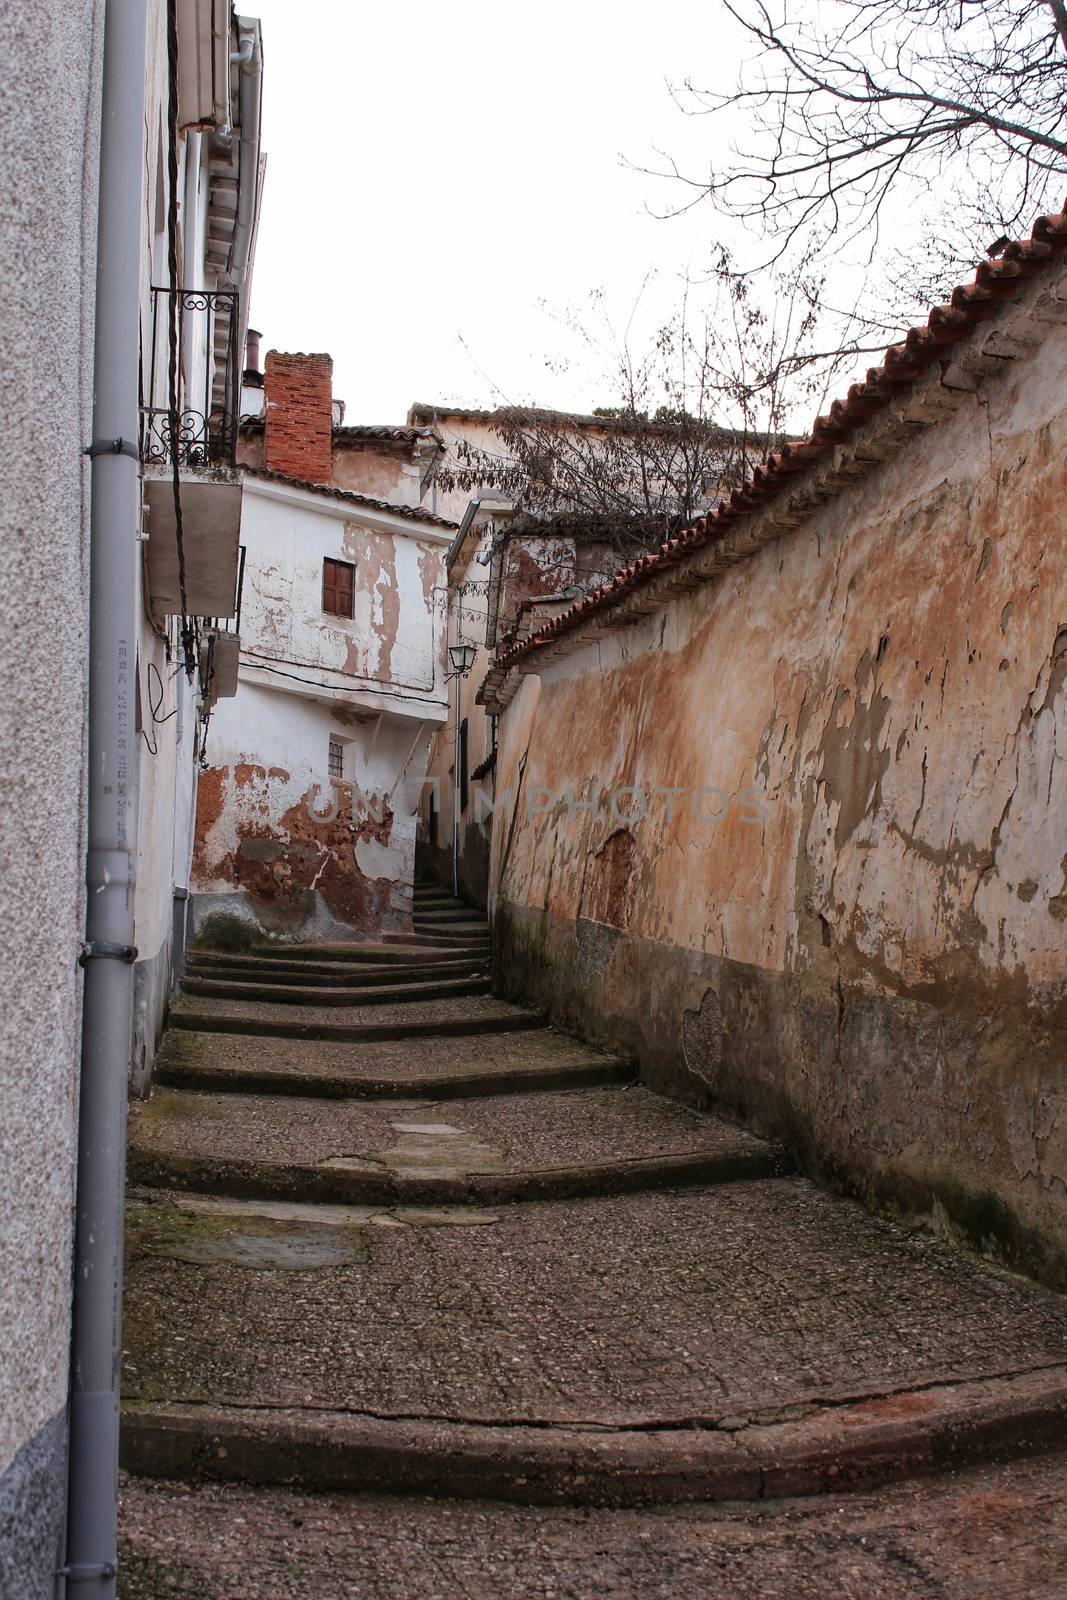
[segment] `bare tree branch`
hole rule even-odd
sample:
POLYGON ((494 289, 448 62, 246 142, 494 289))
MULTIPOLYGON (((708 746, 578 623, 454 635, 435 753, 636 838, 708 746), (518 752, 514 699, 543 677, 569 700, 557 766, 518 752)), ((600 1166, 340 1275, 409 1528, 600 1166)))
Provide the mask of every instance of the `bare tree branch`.
POLYGON ((757 48, 736 89, 703 91, 689 81, 674 97, 692 115, 712 115, 740 108, 751 121, 747 145, 703 176, 686 176, 672 160, 666 170, 691 192, 681 210, 705 198, 750 223, 758 223, 773 243, 775 261, 817 227, 839 244, 876 228, 886 200, 901 184, 924 187, 953 174, 973 192, 984 225, 1000 235, 1042 206, 1061 205, 1067 181, 1067 0, 834 0, 799 0, 799 9, 787 9, 785 0, 721 0, 757 48))

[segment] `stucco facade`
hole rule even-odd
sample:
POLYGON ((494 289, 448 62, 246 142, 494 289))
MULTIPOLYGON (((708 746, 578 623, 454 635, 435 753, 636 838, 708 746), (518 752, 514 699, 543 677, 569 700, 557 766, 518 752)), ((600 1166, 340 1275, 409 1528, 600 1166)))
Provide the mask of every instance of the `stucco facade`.
MULTIPOLYGON (((76 1179, 82 983, 78 960, 85 933, 89 494, 91 468, 85 454, 93 434, 93 335, 104 6, 76 1, 71 7, 6 6, 1 21, 0 145, 6 188, 0 231, 0 363, 4 384, 5 447, 0 464, 0 599, 4 677, 4 848, 0 883, 0 976, 5 1002, 0 1051, 0 1592, 5 1600, 52 1600, 62 1551, 65 1494, 72 1232, 76 1179)), ((135 772, 128 789, 141 821, 136 893, 137 995, 128 1066, 135 1087, 147 1073, 169 990, 173 885, 187 857, 195 767, 191 734, 197 693, 175 674, 173 620, 153 615, 144 527, 132 525, 124 535, 142 587, 136 655, 140 688, 135 772)), ((207 129, 238 117, 188 98, 197 51, 228 59, 233 24, 228 6, 184 1, 179 7, 179 116, 187 116, 180 133, 178 214, 186 249, 178 270, 205 276, 210 181, 207 129)), ((142 349, 147 357, 152 321, 151 286, 166 284, 168 58, 164 0, 148 0, 141 248, 142 349)), ((202 350, 187 341, 183 360, 209 360, 206 335, 202 350)))
POLYGON ((1067 800, 1067 283, 1060 268, 918 381, 906 404, 866 422, 808 490, 802 475, 788 515, 739 509, 721 543, 686 559, 614 611, 608 609, 496 670, 483 696, 501 714, 491 880, 500 973, 510 990, 544 1001, 561 1022, 635 1051, 649 1080, 787 1138, 809 1169, 903 1215, 919 1218, 1060 1285, 1067 1283, 1067 861, 1063 822, 1067 800))
POLYGON ((0 654, 4 677, 3 869, 0 873, 0 979, 5 1005, 0 1041, 0 1443, 0 1594, 11 1600, 50 1600, 62 1528, 72 1206, 74 1189, 81 983, 77 962, 84 917, 84 698, 87 615, 88 470, 82 452, 90 431, 97 160, 102 5, 80 2, 63 8, 31 3, 2 10, 0 48, 6 64, 0 87, 0 150, 5 178, 5 202, 0 220, 0 369, 3 373, 5 449, 0 456, 0 654))
POLYGON ((205 920, 219 913, 239 916, 270 932, 296 938, 367 936, 410 931, 416 814, 430 738, 446 713, 438 594, 451 528, 429 516, 392 511, 336 493, 248 473, 245 478, 242 529, 245 556, 238 693, 215 709, 199 790, 193 889, 196 927, 211 936, 205 920), (323 571, 327 559, 351 567, 354 587, 351 618, 324 610, 323 571), (331 741, 342 775, 330 775, 331 741))

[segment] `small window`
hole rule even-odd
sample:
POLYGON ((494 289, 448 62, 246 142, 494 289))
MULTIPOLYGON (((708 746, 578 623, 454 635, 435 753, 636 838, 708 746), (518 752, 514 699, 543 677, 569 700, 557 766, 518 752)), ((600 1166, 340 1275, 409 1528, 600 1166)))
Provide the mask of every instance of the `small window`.
POLYGON ((354 565, 327 557, 323 564, 322 607, 324 612, 352 619, 354 612, 354 565))
POLYGON ((329 743, 328 764, 330 780, 344 781, 344 745, 342 740, 330 736, 329 743))
POLYGON ((468 763, 468 722, 465 717, 461 722, 459 744, 459 775, 460 809, 461 813, 467 809, 469 794, 468 763))
POLYGON ((429 842, 432 847, 436 847, 438 840, 438 815, 433 792, 431 791, 429 798, 428 823, 429 842))

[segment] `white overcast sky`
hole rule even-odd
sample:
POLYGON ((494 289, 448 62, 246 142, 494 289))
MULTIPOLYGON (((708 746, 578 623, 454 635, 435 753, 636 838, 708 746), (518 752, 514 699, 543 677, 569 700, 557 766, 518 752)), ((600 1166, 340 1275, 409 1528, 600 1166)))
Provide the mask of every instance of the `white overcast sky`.
POLYGON ((589 364, 553 373, 545 361, 573 347, 551 316, 602 288, 621 327, 648 272, 657 274, 641 305, 646 321, 679 292, 679 272, 701 268, 717 224, 708 208, 669 222, 655 219, 646 207, 670 204, 674 187, 626 169, 623 160, 654 165, 658 146, 701 168, 711 139, 722 135, 708 120, 684 117, 666 88, 690 75, 704 84, 734 82, 740 47, 734 25, 717 1, 543 0, 524 6, 468 0, 371 4, 343 0, 248 0, 247 11, 261 15, 264 35, 264 146, 269 158, 252 296, 252 319, 268 348, 329 351, 335 362, 334 394, 347 402, 347 421, 401 422, 410 401, 530 402, 580 410, 610 400, 589 364))

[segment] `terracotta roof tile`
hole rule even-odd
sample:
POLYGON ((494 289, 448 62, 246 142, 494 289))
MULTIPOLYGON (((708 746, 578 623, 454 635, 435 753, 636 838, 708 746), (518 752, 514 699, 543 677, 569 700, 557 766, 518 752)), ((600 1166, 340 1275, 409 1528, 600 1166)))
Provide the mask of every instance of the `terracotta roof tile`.
MULTIPOLYGON (((335 425, 332 429, 332 437, 335 443, 354 442, 372 442, 414 444, 427 440, 442 444, 430 426, 358 425, 335 425)), ((247 415, 240 418, 240 432, 248 435, 263 434, 265 427, 264 417, 247 415)))

